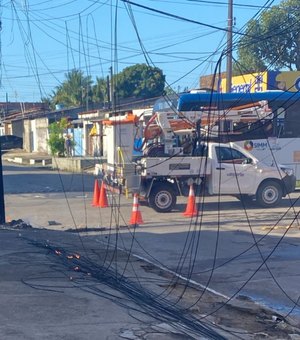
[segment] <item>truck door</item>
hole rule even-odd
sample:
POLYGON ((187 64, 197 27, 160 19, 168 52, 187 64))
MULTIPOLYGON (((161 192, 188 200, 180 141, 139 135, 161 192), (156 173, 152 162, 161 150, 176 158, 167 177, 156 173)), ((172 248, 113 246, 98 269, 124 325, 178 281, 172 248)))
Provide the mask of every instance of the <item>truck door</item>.
POLYGON ((230 147, 224 146, 215 146, 215 154, 212 170, 212 185, 214 194, 253 194, 256 188, 255 188, 257 173, 256 165, 252 163, 250 159, 240 151, 230 147))

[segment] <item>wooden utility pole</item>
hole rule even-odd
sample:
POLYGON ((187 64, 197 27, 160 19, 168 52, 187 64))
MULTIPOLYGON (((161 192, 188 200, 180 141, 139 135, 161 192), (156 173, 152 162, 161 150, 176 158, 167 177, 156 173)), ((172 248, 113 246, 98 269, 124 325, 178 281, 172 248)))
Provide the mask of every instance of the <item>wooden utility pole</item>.
POLYGON ((232 38, 233 18, 233 0, 228 0, 228 17, 227 38, 227 60, 226 81, 226 92, 229 93, 231 92, 232 78, 232 38))

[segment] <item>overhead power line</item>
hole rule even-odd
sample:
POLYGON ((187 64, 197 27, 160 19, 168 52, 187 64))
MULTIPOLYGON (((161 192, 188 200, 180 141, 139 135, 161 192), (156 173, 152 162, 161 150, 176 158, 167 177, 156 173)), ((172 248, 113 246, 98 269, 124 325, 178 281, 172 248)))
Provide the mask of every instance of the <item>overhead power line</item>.
MULTIPOLYGON (((133 2, 128 0, 121 0, 122 2, 135 6, 157 13, 176 19, 192 23, 206 27, 207 27, 227 32, 229 28, 225 28, 212 25, 197 21, 173 14, 163 11, 146 6, 139 4, 133 2)), ((244 35, 243 33, 239 32, 234 32, 235 34, 244 35)))

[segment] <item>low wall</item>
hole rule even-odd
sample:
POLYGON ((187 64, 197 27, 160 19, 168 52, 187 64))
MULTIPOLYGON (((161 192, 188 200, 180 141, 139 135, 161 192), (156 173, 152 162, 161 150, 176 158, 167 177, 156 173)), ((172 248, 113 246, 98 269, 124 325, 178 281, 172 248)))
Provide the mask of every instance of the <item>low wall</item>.
POLYGON ((64 171, 79 172, 91 168, 89 169, 94 169, 96 164, 102 163, 106 162, 106 159, 93 158, 69 157, 62 157, 60 158, 56 157, 52 157, 52 168, 55 169, 59 169, 64 171))

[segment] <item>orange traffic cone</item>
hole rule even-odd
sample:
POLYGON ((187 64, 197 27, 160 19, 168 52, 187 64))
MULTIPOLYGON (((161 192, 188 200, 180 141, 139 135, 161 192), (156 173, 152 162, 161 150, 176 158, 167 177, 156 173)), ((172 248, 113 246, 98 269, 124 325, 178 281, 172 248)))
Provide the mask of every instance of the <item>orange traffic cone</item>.
POLYGON ((93 197, 92 206, 98 206, 99 204, 99 196, 100 192, 98 180, 96 179, 95 178, 94 188, 94 192, 93 197))
POLYGON ((98 204, 99 207, 104 208, 109 206, 107 198, 106 189, 104 181, 102 181, 100 191, 99 197, 98 204))
POLYGON ((196 202, 195 195, 193 187, 193 183, 192 185, 191 183, 189 191, 188 201, 185 212, 182 214, 185 216, 191 217, 196 216, 198 216, 199 212, 198 213, 198 208, 196 202))
POLYGON ((144 223, 142 218, 141 213, 139 209, 138 195, 136 192, 134 195, 133 201, 133 205, 131 217, 129 223, 131 225, 143 224, 144 223))

